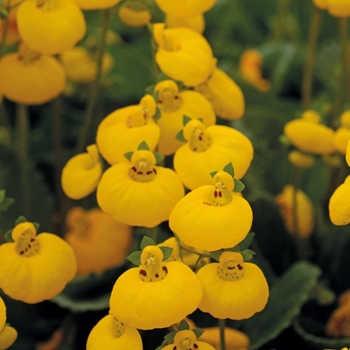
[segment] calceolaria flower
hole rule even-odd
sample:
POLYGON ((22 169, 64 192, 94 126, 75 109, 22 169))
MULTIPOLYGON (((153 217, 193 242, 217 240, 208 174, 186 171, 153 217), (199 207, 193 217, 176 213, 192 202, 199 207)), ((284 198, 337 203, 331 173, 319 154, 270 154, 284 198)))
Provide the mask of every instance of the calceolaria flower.
POLYGON ((113 315, 107 315, 100 320, 94 327, 91 331, 88 337, 86 346, 86 350, 99 350, 103 349, 124 350, 128 349, 137 350, 143 350, 142 340, 139 333, 136 329, 125 324, 116 319, 113 315))
POLYGON ((200 84, 207 80, 214 67, 215 61, 213 57, 212 49, 204 37, 198 33, 188 28, 183 27, 177 28, 165 28, 164 23, 157 23, 153 25, 153 33, 154 39, 158 46, 155 58, 157 63, 162 71, 172 79, 183 82, 187 86, 192 87, 200 84))
POLYGON ((99 208, 94 208, 87 211, 80 207, 73 207, 68 213, 66 219, 68 230, 64 238, 73 249, 77 260, 78 269, 77 274, 101 273, 107 269, 123 263, 129 251, 132 240, 132 236, 131 227, 118 222, 111 216, 102 212, 99 208))
POLYGON ((163 348, 163 350, 175 350, 173 349, 180 350, 215 350, 215 348, 209 344, 201 340, 197 340, 196 334, 191 330, 181 330, 175 334, 174 341, 174 343, 168 345, 163 348))
POLYGON ((19 52, 6 54, 0 61, 0 90, 6 98, 15 102, 25 104, 41 104, 47 102, 61 94, 64 90, 66 83, 66 75, 63 66, 56 58, 48 56, 44 56, 36 52, 30 50, 23 44, 19 47, 19 52))
POLYGON ((201 311, 210 313, 215 318, 223 319, 227 318, 237 320, 246 319, 251 317, 257 312, 263 310, 268 300, 269 290, 267 282, 263 273, 257 265, 244 262, 241 254, 234 252, 225 252, 221 254, 219 262, 206 265, 199 270, 197 274, 201 282, 203 289, 203 297, 199 307, 201 311))
POLYGON ((102 175, 102 164, 99 158, 98 150, 95 144, 94 144, 87 147, 87 152, 79 154, 70 159, 64 167, 62 171, 61 182, 64 193, 70 198, 78 200, 85 197, 95 191, 102 175))
POLYGON ((6 307, 4 302, 2 298, 0 296, 0 349, 6 349, 10 347, 15 341, 17 337, 17 331, 12 327, 6 324, 6 307))
POLYGON ((334 137, 334 131, 330 128, 320 123, 321 116, 315 111, 309 110, 304 112, 300 118, 294 119, 286 124, 284 127, 284 133, 293 145, 303 151, 319 155, 328 155, 335 152, 334 137))
POLYGON ((157 161, 154 153, 148 150, 137 150, 132 155, 129 163, 123 163, 117 164, 109 168, 103 175, 97 189, 97 200, 100 207, 104 212, 112 215, 117 221, 132 226, 137 226, 154 227, 164 221, 168 220, 171 211, 175 205, 184 195, 184 189, 180 179, 176 173, 172 170, 164 167, 156 166, 157 161))
POLYGON ((146 9, 141 7, 139 8, 135 8, 131 6, 126 5, 128 6, 123 6, 119 8, 118 13, 118 15, 121 21, 126 24, 130 26, 136 27, 143 26, 150 22, 151 20, 151 13, 146 9))
POLYGON ((201 34, 204 32, 205 26, 205 22, 203 14, 198 14, 194 16, 185 18, 183 17, 177 17, 169 14, 165 16, 165 23, 168 28, 185 27, 193 30, 201 34))
POLYGON ((197 277, 191 269, 183 263, 175 261, 169 262, 163 262, 163 253, 159 247, 149 245, 142 250, 141 257, 141 266, 132 268, 123 273, 117 280, 113 288, 110 299, 110 307, 111 313, 122 322, 136 328, 145 330, 150 329, 168 327, 179 322, 197 309, 202 297, 202 291, 201 286, 197 277))
POLYGON ((128 161, 123 155, 130 151, 136 151, 140 143, 145 141, 151 150, 155 149, 159 140, 160 134, 160 130, 153 118, 156 112, 156 103, 154 99, 151 95, 146 95, 141 99, 140 104, 126 107, 116 110, 103 119, 98 128, 97 133, 96 140, 100 153, 110 165, 128 161))
POLYGON ((333 224, 339 226, 343 225, 347 225, 350 221, 350 204, 349 200, 350 182, 350 174, 345 180, 343 184, 342 184, 335 190, 330 199, 329 204, 329 212, 330 218, 333 224))
POLYGON ((296 202, 297 214, 296 216, 297 228, 295 228, 293 209, 294 193, 294 186, 290 185, 286 185, 283 189, 282 193, 278 194, 275 199, 280 208, 281 215, 284 220, 285 226, 288 232, 292 234, 298 234, 302 238, 306 238, 310 236, 313 231, 314 227, 314 211, 312 203, 305 193, 300 189, 296 189, 296 202))
POLYGON ((66 50, 73 48, 78 41, 82 39, 86 31, 86 25, 83 13, 74 0, 29 0, 21 3, 17 12, 17 22, 20 35, 22 39, 28 47, 45 55, 53 55, 61 53, 66 50))
POLYGON ((212 180, 210 174, 214 171, 221 169, 229 163, 232 163, 235 173, 236 179, 241 179, 245 174, 248 169, 253 158, 253 147, 250 141, 245 135, 231 127, 216 125, 206 127, 200 120, 189 120, 185 125, 183 132, 183 137, 188 142, 177 150, 174 157, 174 166, 175 170, 180 177, 185 186, 190 189, 194 189, 200 186, 211 184, 212 180))
POLYGON ((111 8, 112 7, 119 3, 122 0, 75 0, 75 1, 81 9, 86 10, 94 10, 111 8))
POLYGON ((158 151, 164 155, 171 155, 183 144, 175 138, 183 127, 183 116, 185 115, 190 118, 197 119, 201 118, 205 126, 209 126, 215 124, 216 118, 213 109, 208 101, 198 92, 189 90, 180 92, 176 83, 171 80, 166 80, 159 83, 155 87, 155 91, 158 92, 158 99, 157 104, 161 112, 161 117, 157 122, 161 131, 158 147, 158 151))
POLYGON ((336 150, 341 153, 344 154, 346 153, 347 145, 349 141, 350 137, 350 110, 348 110, 341 114, 340 121, 341 125, 335 132, 334 141, 336 150))
POLYGON ((177 203, 170 216, 169 221, 169 225, 172 231, 177 234, 181 241, 187 245, 201 250, 212 251, 218 250, 224 248, 230 248, 241 242, 246 236, 251 228, 252 220, 252 210, 248 202, 238 194, 232 192, 238 182, 230 174, 224 171, 219 171, 214 176, 213 180, 213 185, 207 185, 197 188, 189 193, 177 203))
POLYGON ((210 102, 214 110, 216 115, 223 119, 230 120, 235 120, 239 119, 243 116, 245 109, 245 103, 244 96, 240 88, 225 72, 218 68, 215 68, 209 79, 195 88, 195 90, 203 94, 210 102))
POLYGON ((209 10, 214 6, 217 0, 190 0, 192 1, 184 0, 179 0, 175 2, 171 0, 155 0, 160 9, 165 13, 171 15, 181 18, 191 17, 209 10))
POLYGON ((36 303, 53 298, 63 290, 68 282, 75 276, 77 268, 77 263, 72 248, 64 240, 53 234, 45 233, 37 234, 35 226, 30 221, 17 224, 12 231, 12 238, 14 242, 5 243, 0 246, 0 286, 4 293, 14 299, 23 301, 30 304, 36 303))
POLYGON ((304 153, 297 150, 294 150, 288 153, 288 159, 291 164, 296 167, 301 169, 306 168, 310 168, 314 166, 315 160, 314 156, 307 154, 304 153))

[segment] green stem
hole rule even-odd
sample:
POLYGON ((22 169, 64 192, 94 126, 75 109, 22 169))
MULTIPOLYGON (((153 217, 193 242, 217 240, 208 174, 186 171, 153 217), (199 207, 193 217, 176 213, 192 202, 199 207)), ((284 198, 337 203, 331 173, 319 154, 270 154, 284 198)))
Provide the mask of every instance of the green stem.
POLYGON ((194 248, 185 247, 180 245, 181 250, 182 249, 190 252, 193 253, 202 257, 207 257, 211 258, 210 253, 208 253, 194 249, 194 248))
POLYGON ((219 319, 218 321, 219 325, 220 335, 220 350, 226 350, 225 333, 225 328, 226 320, 224 319, 219 319))
POLYGON ((88 140, 89 142, 90 130, 94 114, 99 100, 100 82, 101 82, 102 70, 103 57, 105 52, 106 44, 106 37, 108 29, 111 16, 111 9, 107 9, 103 11, 104 15, 102 29, 101 41, 97 50, 97 71, 96 76, 92 84, 92 89, 83 126, 77 146, 77 153, 81 153, 87 145, 88 140))
POLYGON ((302 85, 302 102, 303 110, 308 110, 311 100, 313 73, 314 64, 318 37, 319 33, 320 24, 321 16, 321 12, 318 8, 314 7, 313 13, 310 26, 309 36, 307 50, 307 55, 304 69, 304 73, 302 85))
POLYGON ((339 18, 339 30, 341 43, 342 51, 343 67, 345 80, 346 84, 347 94, 347 101, 350 107, 350 61, 348 37, 347 30, 348 32, 348 22, 347 18, 339 18))

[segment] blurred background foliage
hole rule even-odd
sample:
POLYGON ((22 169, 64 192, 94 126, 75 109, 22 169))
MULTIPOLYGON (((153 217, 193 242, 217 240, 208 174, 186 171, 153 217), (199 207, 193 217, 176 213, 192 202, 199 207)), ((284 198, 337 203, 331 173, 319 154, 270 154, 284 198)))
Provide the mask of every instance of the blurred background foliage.
MULTIPOLYGON (((307 241, 307 262, 298 262, 297 244, 286 230, 274 197, 292 180, 292 168, 287 159, 289 147, 281 142, 285 122, 300 116, 302 109, 302 83, 309 29, 313 8, 311 0, 219 0, 215 7, 205 14, 206 24, 205 35, 212 47, 219 67, 226 71, 242 88, 246 102, 246 113, 241 121, 231 122, 233 126, 248 135, 255 148, 254 162, 243 180, 246 186, 244 194, 251 204, 254 214, 253 231, 257 234, 251 247, 257 254, 254 260, 263 270, 271 286, 271 297, 266 309, 249 320, 229 323, 249 334, 253 349, 319 349, 326 346, 335 348, 350 344, 349 340, 325 339, 324 326, 336 303, 335 296, 350 288, 349 270, 350 264, 350 236, 347 227, 334 227, 328 217, 328 202, 330 194, 341 181, 335 181, 336 172, 319 158, 312 169, 303 171, 299 185, 314 203, 317 223, 314 233, 307 241), (250 47, 259 50, 263 56, 263 73, 265 78, 271 81, 271 90, 263 93, 246 83, 238 73, 239 56, 250 47)), ((12 227, 18 215, 24 215, 30 220, 41 224, 40 230, 63 234, 62 206, 69 207, 74 204, 65 198, 59 188, 59 167, 75 154, 76 143, 89 94, 89 86, 72 85, 59 100, 39 106, 32 106, 28 108, 30 121, 29 158, 24 179, 19 157, 11 148, 15 135, 7 132, 3 125, 0 130, 0 188, 6 189, 7 197, 14 198, 15 202, 6 213, 0 212, 0 230, 4 233, 12 227), (63 159, 57 159, 54 141, 59 127, 63 127, 60 141, 63 148, 63 159), (30 198, 23 198, 21 187, 24 181, 30 181, 30 198), (55 124, 55 113, 61 113, 62 126, 55 124)), ((41 349, 38 344, 49 340, 58 329, 65 330, 57 349, 84 349, 87 337, 91 329, 108 310, 108 297, 116 277, 130 266, 127 264, 102 274, 74 280, 63 293, 50 301, 31 306, 3 296, 8 308, 8 320, 18 331, 19 337, 12 349, 26 350, 41 349)), ((115 14, 109 28, 114 34, 106 48, 114 56, 114 67, 104 80, 92 130, 96 131, 97 125, 111 111, 132 104, 137 104, 148 86, 156 82, 152 67, 151 40, 147 27, 133 28, 124 25, 115 14)), ((315 65, 311 107, 320 112, 326 124, 336 127, 339 115, 346 107, 344 91, 339 85, 342 77, 341 52, 337 20, 326 13, 322 13, 315 65)), ((99 40, 102 17, 101 11, 85 11, 89 30, 81 45, 90 45, 99 40)), ((166 331, 142 332, 145 349, 151 350, 159 346, 166 331)), ((14 130, 16 106, 5 99, 0 112, 6 113, 10 122, 10 130, 14 130)), ((199 327, 215 322, 207 315, 195 313, 193 317, 199 327)), ((92 195, 76 203, 88 208, 96 206, 96 198, 92 195)), ((163 21, 163 16, 153 3, 153 21, 163 21)), ((162 227, 164 239, 170 235, 165 223, 162 227)), ((95 141, 92 133, 89 142, 95 141)), ((145 233, 140 230, 139 238, 145 233)))

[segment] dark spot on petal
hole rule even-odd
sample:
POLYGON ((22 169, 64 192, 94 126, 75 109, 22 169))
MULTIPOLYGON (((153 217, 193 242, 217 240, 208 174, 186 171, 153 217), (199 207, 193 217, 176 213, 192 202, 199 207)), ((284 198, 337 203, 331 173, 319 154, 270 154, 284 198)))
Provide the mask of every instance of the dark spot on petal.
POLYGON ((166 273, 168 272, 168 270, 166 266, 162 266, 162 270, 166 273))
POLYGON ((244 268, 239 264, 237 264, 238 269, 241 270, 244 268))
POLYGON ((140 274, 143 276, 147 276, 147 272, 144 270, 140 270, 139 273, 140 274))

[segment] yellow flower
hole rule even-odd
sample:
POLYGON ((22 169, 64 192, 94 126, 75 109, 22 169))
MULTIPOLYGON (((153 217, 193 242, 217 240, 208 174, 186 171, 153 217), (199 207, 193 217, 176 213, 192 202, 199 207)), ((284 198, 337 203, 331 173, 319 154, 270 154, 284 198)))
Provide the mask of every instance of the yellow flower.
POLYGON ((350 168, 350 139, 349 142, 348 141, 346 151, 345 158, 347 163, 350 168))
POLYGON ((86 211, 80 207, 74 207, 68 213, 66 218, 68 230, 64 238, 73 249, 77 260, 78 269, 77 274, 101 273, 107 269, 123 263, 129 251, 132 240, 132 235, 131 228, 114 220, 110 215, 103 213, 100 209, 96 208, 86 211))
POLYGON ((137 268, 131 268, 120 276, 117 280, 113 288, 110 300, 110 308, 113 315, 122 322, 136 328, 145 330, 150 329, 168 327, 179 322, 189 314, 196 310, 202 297, 202 290, 198 279, 191 269, 184 264, 176 261, 166 263, 162 262, 163 258, 163 254, 159 247, 153 246, 146 246, 143 250, 141 256, 141 265, 137 268))
POLYGON ((2 298, 0 296, 0 349, 6 349, 12 345, 15 341, 17 337, 17 332, 14 328, 7 325, 6 324, 6 307, 4 302, 2 298))
POLYGON ((183 144, 175 138, 183 127, 183 116, 185 115, 190 118, 197 119, 202 118, 204 126, 209 126, 215 124, 216 118, 213 109, 208 101, 200 94, 198 92, 189 90, 180 92, 176 83, 171 80, 166 80, 159 83, 155 86, 155 91, 158 91, 158 106, 161 112, 161 118, 157 121, 161 131, 158 147, 158 151, 164 155, 171 155, 183 144))
POLYGON ((185 85, 190 87, 198 85, 207 80, 213 69, 215 62, 212 51, 210 46, 204 37, 198 33, 188 28, 183 27, 179 28, 170 28, 164 29, 164 23, 156 23, 153 27, 153 33, 155 41, 158 45, 158 49, 155 56, 156 61, 162 71, 172 79, 181 81, 185 85))
POLYGON ((204 17, 202 13, 189 17, 177 17, 170 14, 165 15, 165 22, 167 27, 169 28, 182 27, 186 27, 195 31, 201 34, 204 32, 205 24, 205 22, 204 17))
POLYGON ((250 49, 245 51, 242 55, 240 59, 239 66, 239 71, 242 77, 249 83, 260 91, 265 92, 269 90, 271 86, 269 81, 263 78, 262 73, 262 64, 263 60, 262 56, 258 51, 253 49, 250 49))
MULTIPOLYGON (((97 72, 97 63, 87 49, 83 47, 76 47, 68 51, 67 51, 60 55, 60 59, 62 63, 66 73, 69 80, 79 83, 84 83, 84 84, 93 82, 96 76, 97 72)), ((111 69, 113 65, 113 58, 110 54, 106 52, 103 57, 102 68, 102 73, 107 74, 111 69)))
POLYGON ((336 130, 334 138, 335 147, 337 151, 343 154, 347 153, 346 152, 347 145, 350 138, 350 110, 343 112, 340 118, 340 120, 341 126, 336 130))
POLYGON ((124 350, 128 349, 133 350, 141 350, 143 349, 141 337, 139 333, 136 329, 124 324, 111 315, 107 315, 100 320, 94 327, 91 331, 88 337, 86 346, 86 350, 99 350, 103 349, 124 350))
POLYGON ((249 139, 240 132, 230 127, 217 125, 210 126, 206 128, 199 120, 193 120, 186 123, 183 133, 185 138, 188 142, 177 150, 174 157, 174 168, 184 184, 187 188, 192 189, 212 183, 211 172, 221 169, 226 165, 231 162, 235 171, 235 178, 240 179, 243 177, 248 169, 253 158, 253 147, 249 139))
POLYGON ((63 92, 66 84, 66 76, 63 67, 59 61, 53 57, 43 56, 26 48, 25 45, 21 45, 18 53, 10 53, 2 57, 0 61, 0 89, 5 97, 17 103, 30 104, 41 104, 47 102, 56 97, 63 92))
POLYGON ((288 157, 289 162, 296 167, 301 168, 309 168, 313 167, 315 160, 313 156, 301 152, 297 150, 292 150, 294 151, 289 152, 288 157))
POLYGON ((175 2, 172 0, 155 0, 160 9, 165 13, 181 18, 185 18, 194 16, 200 14, 209 10, 214 6, 217 1, 218 0, 178 0, 175 2))
POLYGON ((197 338, 194 332, 190 330, 183 330, 176 333, 174 339, 174 343, 166 346, 162 349, 165 350, 175 350, 173 349, 180 350, 194 349, 203 350, 214 350, 216 349, 206 342, 197 340, 197 338))
POLYGON ((211 103, 217 116, 227 120, 235 120, 239 119, 243 116, 245 109, 245 103, 244 96, 239 86, 223 71, 221 69, 215 68, 212 74, 207 81, 201 84, 195 88, 198 92, 202 93, 211 103))
POLYGON ((124 154, 130 151, 135 151, 141 142, 145 141, 151 150, 155 149, 159 140, 160 134, 160 130, 158 126, 152 118, 156 112, 156 103, 151 95, 147 95, 141 99, 140 104, 126 107, 116 110, 103 119, 99 126, 97 131, 96 142, 102 156, 106 159, 109 164, 115 164, 127 161, 124 154))
POLYGON ((268 300, 269 290, 265 277, 259 267, 254 264, 244 262, 241 253, 225 252, 220 257, 220 262, 208 264, 200 269, 197 274, 201 282, 203 289, 203 297, 199 307, 201 311, 210 313, 213 317, 221 319, 227 318, 237 320, 246 319, 251 317, 257 312, 263 310, 268 300))
POLYGON ((327 0, 327 9, 329 13, 330 14, 336 17, 349 17, 350 15, 350 4, 348 0, 327 0))
POLYGON ((72 248, 63 240, 54 234, 46 233, 42 233, 36 236, 36 230, 33 224, 29 222, 25 222, 17 225, 12 232, 12 238, 14 242, 4 244, 0 246, 0 285, 5 294, 14 299, 23 301, 31 304, 36 303, 53 298, 63 290, 68 282, 74 278, 77 269, 76 260, 72 248))
POLYGON ((333 224, 339 226, 343 225, 347 225, 350 221, 350 203, 349 199, 350 187, 350 174, 345 180, 343 184, 342 184, 335 190, 330 199, 329 206, 329 210, 330 218, 333 224))
POLYGON ((335 151, 334 140, 334 131, 330 128, 319 123, 320 119, 320 115, 315 111, 310 110, 303 113, 301 117, 293 120, 287 123, 284 128, 284 133, 293 145, 303 151, 321 155, 327 155, 335 151))
MULTIPOLYGON (((302 238, 306 238, 310 236, 314 229, 314 211, 312 203, 306 195, 301 189, 297 189, 296 197, 297 219, 298 235, 302 238)), ((281 214, 284 220, 285 225, 288 232, 292 234, 296 232, 294 225, 293 204, 294 198, 293 200, 294 187, 291 185, 286 185, 283 189, 282 193, 276 196, 275 201, 279 205, 281 214)))
POLYGON ((170 227, 186 245, 202 250, 213 251, 225 248, 230 248, 241 242, 246 236, 251 228, 252 220, 252 211, 248 202, 240 196, 232 192, 235 185, 233 178, 227 173, 223 171, 219 171, 213 178, 214 185, 210 185, 202 186, 189 193, 177 203, 170 215, 169 222, 170 227))
POLYGON ((118 11, 118 15, 121 21, 127 25, 136 27, 143 26, 150 22, 151 20, 151 14, 147 9, 141 8, 137 9, 132 6, 121 6, 118 11))
POLYGON ((69 198, 76 199, 81 199, 92 193, 96 188, 102 175, 102 164, 100 160, 97 148, 95 144, 94 144, 87 147, 87 152, 79 154, 70 159, 64 167, 62 171, 61 182, 63 191, 69 198))
POLYGON ((81 9, 86 10, 91 10, 106 9, 114 6, 120 2, 122 0, 75 0, 75 1, 81 9))
POLYGON ((22 39, 28 47, 45 55, 52 55, 61 53, 66 50, 74 47, 78 41, 82 39, 86 31, 86 25, 84 15, 74 0, 26 0, 20 5, 17 12, 17 22, 20 35, 22 39))
POLYGON ((313 0, 313 4, 320 9, 323 9, 321 10, 327 9, 328 5, 328 0, 313 0))
POLYGON ((173 170, 166 168, 156 166, 156 159, 153 153, 147 150, 139 150, 134 152, 131 159, 131 163, 123 163, 112 166, 104 173, 97 189, 97 200, 100 207, 104 212, 112 215, 114 219, 122 223, 132 226, 140 226, 153 227, 168 219, 171 211, 175 205, 184 195, 184 189, 179 177, 173 170))

